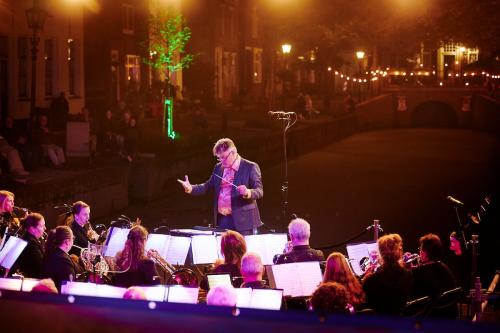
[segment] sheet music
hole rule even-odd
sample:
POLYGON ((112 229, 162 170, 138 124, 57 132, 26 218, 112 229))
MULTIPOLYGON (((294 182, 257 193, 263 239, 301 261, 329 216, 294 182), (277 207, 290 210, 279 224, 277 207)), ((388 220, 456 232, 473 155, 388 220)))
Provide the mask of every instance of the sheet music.
POLYGON ((299 263, 293 263, 269 266, 272 271, 272 275, 273 283, 272 287, 282 289, 285 296, 299 297, 297 296, 310 296, 322 281, 322 276, 319 262, 301 262, 299 263))
POLYGON ((114 298, 122 298, 127 288, 122 288, 108 285, 104 285, 91 283, 79 282, 73 282, 67 281, 61 285, 61 294, 67 294, 83 296, 105 297, 114 298))
POLYGON ((196 235, 191 238, 192 240, 191 245, 193 257, 193 264, 210 264, 215 262, 215 260, 219 258, 217 251, 217 241, 214 235, 196 235))
POLYGON ((208 285, 210 289, 220 285, 232 286, 230 274, 224 274, 207 274, 208 285))
POLYGON ((10 236, 9 238, 0 252, 0 266, 1 266, 7 269, 11 269, 13 265, 27 245, 26 241, 14 236, 10 236))
POLYGON ((188 229, 172 229, 171 232, 184 233, 184 234, 193 235, 213 235, 213 231, 204 230, 188 229))
POLYGON ((283 290, 279 289, 252 289, 251 302, 249 306, 251 308, 257 309, 274 310, 280 310, 282 302, 283 290))
POLYGON ((112 227, 110 234, 108 237, 106 250, 105 251, 104 256, 109 257, 115 257, 118 252, 123 250, 130 229, 116 228, 112 227))
POLYGON ((33 288, 34 287, 38 284, 40 280, 38 279, 29 278, 25 278, 22 284, 22 291, 27 292, 31 292, 33 288))
POLYGON ((165 299, 167 295, 167 287, 165 286, 160 285, 156 286, 145 286, 139 287, 145 292, 146 298, 147 300, 152 301, 156 301, 161 302, 165 301, 165 299))
POLYGON ((359 264, 361 259, 365 257, 369 257, 369 252, 373 249, 378 250, 378 244, 375 242, 368 243, 348 244, 346 247, 347 252, 351 266, 354 272, 358 277, 364 274, 359 264))
POLYGON ((168 302, 179 303, 198 304, 198 298, 199 288, 190 288, 182 286, 170 286, 168 289, 168 302))
POLYGON ((175 265, 184 265, 191 245, 191 237, 183 237, 171 236, 167 254, 165 258, 170 264, 175 265))
POLYGON ((22 281, 21 279, 13 278, 0 278, 0 290, 6 290, 21 291, 21 285, 22 281))
POLYGON ((170 240, 171 235, 159 234, 149 234, 147 241, 145 245, 145 250, 146 252, 152 249, 156 250, 160 255, 161 257, 165 259, 167 255, 168 247, 170 240))
POLYGON ((247 245, 247 252, 254 252, 258 253, 261 257, 263 265, 273 265, 273 259, 276 254, 282 254, 285 247, 288 239, 286 234, 265 234, 263 235, 249 235, 245 236, 245 240, 247 245))
POLYGON ((239 307, 245 308, 249 308, 251 307, 252 289, 250 288, 235 288, 235 289, 237 295, 237 299, 236 306, 239 307))

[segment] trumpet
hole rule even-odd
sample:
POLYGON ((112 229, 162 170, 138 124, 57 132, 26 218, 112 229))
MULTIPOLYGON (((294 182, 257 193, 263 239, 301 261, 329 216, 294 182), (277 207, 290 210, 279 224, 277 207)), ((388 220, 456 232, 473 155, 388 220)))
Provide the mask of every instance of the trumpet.
POLYGON ((176 269, 175 268, 174 266, 169 263, 164 259, 161 257, 157 250, 153 249, 149 249, 146 255, 167 272, 172 275, 176 269))

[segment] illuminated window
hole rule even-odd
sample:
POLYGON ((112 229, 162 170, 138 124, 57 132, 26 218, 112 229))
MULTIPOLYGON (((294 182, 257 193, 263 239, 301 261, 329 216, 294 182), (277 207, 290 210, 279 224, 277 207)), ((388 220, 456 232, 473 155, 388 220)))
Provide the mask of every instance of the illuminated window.
POLYGON ((28 39, 25 37, 19 37, 18 40, 18 90, 19 98, 28 98, 28 39))
POLYGON ((125 71, 127 80, 127 87, 131 82, 139 83, 140 77, 140 57, 136 55, 126 55, 125 71))
POLYGON ((68 72, 68 76, 69 74, 68 81, 68 86, 69 96, 73 96, 77 94, 76 87, 76 73, 77 69, 76 58, 76 43, 73 39, 69 38, 67 41, 67 50, 68 72))
POLYGON ((262 83, 262 49, 254 48, 253 51, 253 83, 258 84, 262 83))
POLYGON ((132 5, 128 4, 122 4, 122 32, 125 34, 133 34, 135 30, 135 9, 132 5))
POLYGON ((44 57, 45 81, 44 79, 45 85, 45 96, 53 96, 53 39, 46 39, 44 43, 44 57))

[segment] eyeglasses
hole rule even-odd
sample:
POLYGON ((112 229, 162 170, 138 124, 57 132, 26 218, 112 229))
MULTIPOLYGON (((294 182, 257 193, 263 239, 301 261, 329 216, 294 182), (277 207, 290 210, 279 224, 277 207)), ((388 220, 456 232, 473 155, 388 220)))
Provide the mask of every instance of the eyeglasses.
POLYGON ((221 156, 216 156, 216 157, 219 162, 223 162, 223 161, 227 160, 227 159, 230 155, 234 153, 234 151, 232 150, 226 154, 227 155, 223 157, 221 156))

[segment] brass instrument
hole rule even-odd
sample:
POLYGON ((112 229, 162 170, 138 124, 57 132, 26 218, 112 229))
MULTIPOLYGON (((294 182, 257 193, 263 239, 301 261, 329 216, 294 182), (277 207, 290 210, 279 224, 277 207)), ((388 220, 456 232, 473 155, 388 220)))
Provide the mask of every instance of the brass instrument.
POLYGON ((151 259, 163 269, 171 275, 173 274, 175 270, 176 270, 174 266, 169 263, 163 258, 161 256, 158 252, 158 251, 154 249, 150 249, 147 253, 147 257, 151 259))

